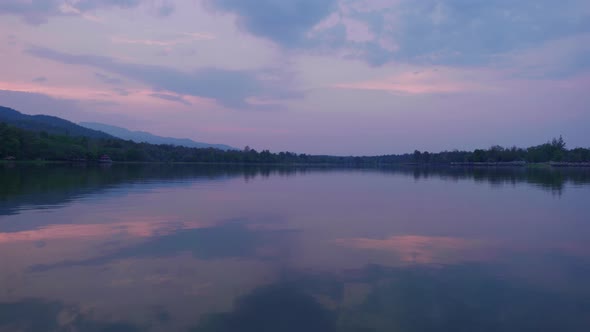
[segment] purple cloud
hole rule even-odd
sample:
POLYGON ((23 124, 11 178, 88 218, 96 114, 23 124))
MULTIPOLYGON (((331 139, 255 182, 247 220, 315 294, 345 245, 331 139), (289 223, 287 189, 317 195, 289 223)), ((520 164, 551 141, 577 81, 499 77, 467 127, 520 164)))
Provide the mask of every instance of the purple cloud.
POLYGON ((157 93, 153 93, 149 95, 152 97, 157 98, 169 101, 177 102, 182 104, 186 106, 191 106, 192 104, 184 99, 182 96, 167 94, 157 93))
POLYGON ((48 79, 46 77, 42 76, 38 77, 37 77, 32 80, 33 82, 40 83, 44 83, 48 81, 48 79))
MULTIPOLYGON (((279 99, 298 97, 300 94, 293 90, 285 80, 280 84, 264 79, 263 74, 270 74, 263 71, 235 70, 229 70, 217 68, 205 68, 186 72, 163 66, 126 63, 106 56, 86 55, 75 55, 40 47, 32 47, 25 51, 30 55, 66 64, 88 66, 139 81, 149 85, 157 91, 168 91, 181 95, 186 95, 214 99, 223 105, 234 108, 243 109, 251 109, 261 106, 248 104, 247 99, 253 97, 279 99)), ((274 75, 280 74, 275 72, 274 75)))
MULTIPOLYGON (((78 15, 82 13, 98 9, 119 8, 134 8, 147 1, 145 0, 83 0, 67 2, 59 0, 34 0, 30 1, 14 0, 2 0, 0 3, 0 15, 13 15, 20 16, 25 22, 35 25, 46 23, 50 17, 57 16, 78 15)), ((159 14, 165 16, 170 15, 174 10, 174 6, 167 4, 163 4, 158 10, 159 14)))
POLYGON ((233 0, 208 0, 208 4, 214 8, 219 10, 236 14, 238 17, 238 22, 241 28, 253 34, 273 41, 284 46, 295 46, 299 45, 305 41, 305 36, 309 30, 336 9, 337 0, 257 0, 253 1, 233 0))
POLYGON ((106 84, 115 85, 119 85, 123 83, 123 80, 119 79, 120 78, 113 77, 100 73, 95 73, 95 77, 100 81, 106 84))
MULTIPOLYGON (((590 33, 590 13, 586 0, 566 0, 558 2, 550 0, 524 1, 491 0, 479 1, 451 0, 426 0, 422 1, 402 0, 386 0, 375 2, 364 0, 341 0, 342 8, 339 13, 341 17, 317 34, 319 45, 326 51, 326 42, 330 43, 327 50, 341 52, 346 49, 352 57, 359 58, 374 66, 380 66, 389 62, 402 62, 428 65, 435 64, 440 65, 467 66, 486 65, 494 63, 499 55, 541 45, 550 41, 590 33), (369 40, 357 41, 352 40, 345 31, 351 21, 367 24, 373 37, 369 40)), ((588 66, 588 61, 583 61, 575 65, 588 66)), ((588 59, 586 52, 577 59, 588 59)))

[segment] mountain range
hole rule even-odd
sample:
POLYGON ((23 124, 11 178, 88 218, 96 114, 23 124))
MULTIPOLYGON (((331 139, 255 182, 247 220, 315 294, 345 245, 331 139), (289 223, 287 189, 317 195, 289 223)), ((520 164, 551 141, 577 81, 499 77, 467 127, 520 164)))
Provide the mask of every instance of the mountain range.
POLYGON ((29 115, 21 113, 11 108, 0 106, 0 121, 22 129, 38 132, 44 131, 50 134, 72 136, 83 136, 93 138, 101 138, 106 139, 114 137, 104 132, 95 130, 80 126, 74 123, 58 117, 43 115, 29 115))
POLYGON ((111 135, 125 140, 129 140, 140 143, 144 142, 152 144, 163 144, 188 147, 193 148, 214 148, 222 150, 238 150, 237 148, 222 144, 213 144, 201 142, 197 142, 186 138, 176 138, 159 136, 143 131, 132 131, 121 127, 99 123, 89 122, 82 122, 78 125, 91 129, 104 132, 111 135))
POLYGON ((105 124, 89 122, 85 122, 78 124, 72 122, 58 117, 45 115, 27 115, 8 107, 0 106, 0 121, 22 129, 38 132, 45 132, 56 135, 75 136, 83 136, 91 138, 104 139, 110 139, 117 138, 134 141, 139 143, 144 142, 152 144, 163 144, 188 147, 193 148, 214 148, 222 150, 239 150, 230 146, 222 144, 213 144, 201 142, 197 142, 190 139, 175 138, 158 136, 147 132, 139 131, 133 131, 120 127, 105 124))

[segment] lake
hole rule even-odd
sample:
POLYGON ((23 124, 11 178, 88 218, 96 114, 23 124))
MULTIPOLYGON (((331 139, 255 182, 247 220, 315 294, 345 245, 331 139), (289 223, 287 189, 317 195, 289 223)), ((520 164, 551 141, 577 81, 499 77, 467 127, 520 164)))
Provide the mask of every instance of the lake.
POLYGON ((0 164, 0 331, 347 331, 590 331, 590 169, 467 168, 417 168, 405 167, 374 169, 181 165, 44 166, 0 164))

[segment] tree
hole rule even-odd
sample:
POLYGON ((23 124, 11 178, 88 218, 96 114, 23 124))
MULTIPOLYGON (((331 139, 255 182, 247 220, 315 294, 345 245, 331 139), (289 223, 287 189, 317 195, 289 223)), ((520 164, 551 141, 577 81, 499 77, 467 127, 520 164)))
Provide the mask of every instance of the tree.
POLYGON ((417 163, 421 162, 421 159, 422 155, 420 151, 419 150, 415 150, 413 154, 413 161, 417 163))
POLYGON ((559 138, 553 138, 551 142, 552 147, 558 150, 565 150, 566 144, 562 136, 560 134, 559 138))

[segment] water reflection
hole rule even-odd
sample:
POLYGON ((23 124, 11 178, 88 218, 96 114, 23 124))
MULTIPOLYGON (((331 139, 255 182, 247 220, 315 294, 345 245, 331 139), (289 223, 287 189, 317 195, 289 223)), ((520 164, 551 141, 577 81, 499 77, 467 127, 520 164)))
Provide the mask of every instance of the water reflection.
POLYGON ((377 172, 384 174, 413 176, 416 180, 432 178, 447 180, 473 180, 479 182, 487 182, 493 185, 527 183, 552 191, 561 192, 566 184, 586 185, 590 183, 590 169, 584 168, 575 169, 567 168, 516 168, 506 167, 490 168, 440 167, 395 167, 364 169, 347 168, 275 166, 217 165, 168 165, 164 164, 148 165, 115 165, 109 168, 91 167, 71 167, 60 165, 20 165, 16 167, 0 166, 0 215, 16 214, 21 206, 36 207, 45 207, 55 205, 62 205, 84 196, 118 186, 136 183, 168 183, 175 182, 180 185, 186 180, 218 180, 236 177, 240 177, 247 181, 257 177, 290 176, 300 174, 336 172, 344 170, 351 172, 377 172))
POLYGON ((142 331, 146 329, 144 328, 123 322, 111 322, 94 320, 90 315, 79 308, 74 306, 68 306, 62 303, 55 301, 51 302, 38 299, 26 299, 21 301, 0 303, 0 330, 7 331, 41 332, 54 331, 74 331, 103 332, 127 332, 142 331))
POLYGON ((558 294, 528 285, 507 280, 490 273, 483 267, 476 265, 460 265, 435 269, 425 268, 390 269, 378 267, 366 270, 367 277, 374 286, 358 305, 345 309, 343 315, 345 320, 342 324, 352 331, 520 331, 585 331, 590 325, 590 318, 587 314, 590 309, 590 302, 587 297, 574 294, 558 294))
POLYGON ((74 168, 54 165, 0 168, 0 327, 0 331, 459 331, 590 331, 590 229, 589 216, 590 176, 587 170, 514 169, 418 168, 356 169, 182 165, 114 165, 109 168, 74 168))
POLYGON ((77 261, 65 261, 47 265, 34 265, 30 271, 45 271, 61 267, 87 266, 108 264, 115 261, 133 258, 136 259, 172 256, 182 252, 190 252, 193 257, 204 260, 228 258, 251 258, 270 259, 280 255, 281 246, 288 245, 289 236, 292 232, 288 231, 262 230, 251 230, 242 223, 236 222, 227 222, 215 227, 190 229, 184 228, 167 231, 152 233, 153 237, 146 241, 135 245, 121 248, 104 255, 77 261))
POLYGON ((334 315, 311 296, 294 285, 286 284, 274 284, 269 286, 258 288, 251 293, 237 300, 234 310, 228 313, 213 314, 205 317, 198 326, 190 330, 196 332, 228 332, 233 331, 256 332, 272 331, 297 332, 301 331, 320 332, 329 332, 336 331, 336 321, 334 315))
POLYGON ((192 331, 407 331, 586 331, 590 323, 590 302, 587 297, 576 294, 557 294, 516 282, 512 282, 495 275, 478 265, 461 265, 448 267, 395 269, 374 265, 346 275, 308 276, 302 275, 257 289, 237 300, 235 308, 231 312, 208 315, 192 331))
POLYGON ((467 179, 479 182, 487 182, 495 186, 507 184, 528 183, 554 192, 561 193, 566 184, 584 185, 590 183, 590 169, 586 168, 560 168, 538 167, 529 168, 523 167, 445 167, 419 167, 405 168, 396 168, 394 172, 412 173, 416 180, 425 179, 432 177, 448 180, 463 180, 467 179))
MULTIPOLYGON (((447 263, 452 262, 459 257, 465 260, 465 254, 474 254, 476 250, 482 247, 482 244, 476 241, 458 238, 446 237, 433 237, 413 235, 399 235, 381 239, 360 238, 344 239, 339 239, 334 242, 344 246, 359 249, 379 251, 385 251, 398 256, 402 262, 426 264, 435 263, 447 263)), ((483 256, 478 258, 482 260, 483 256)))

